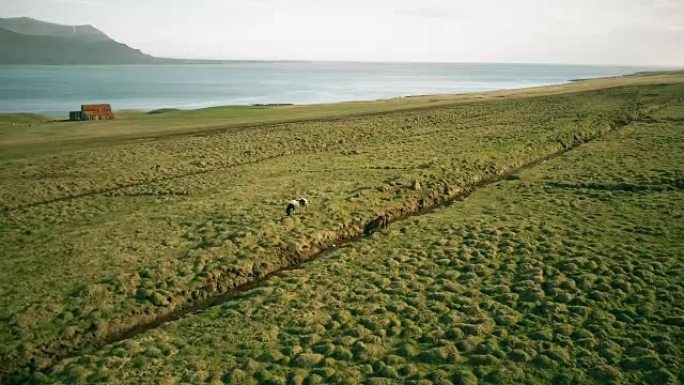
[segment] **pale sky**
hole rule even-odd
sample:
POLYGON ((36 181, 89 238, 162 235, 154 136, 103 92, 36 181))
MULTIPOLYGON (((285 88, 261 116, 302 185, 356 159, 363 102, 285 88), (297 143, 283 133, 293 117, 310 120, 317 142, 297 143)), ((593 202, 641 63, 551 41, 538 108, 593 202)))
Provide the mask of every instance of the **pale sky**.
POLYGON ((0 17, 27 16, 62 24, 92 24, 116 40, 156 56, 186 58, 279 60, 404 61, 458 62, 508 62, 684 66, 684 0, 468 0, 131 0, 0 0, 0 17))

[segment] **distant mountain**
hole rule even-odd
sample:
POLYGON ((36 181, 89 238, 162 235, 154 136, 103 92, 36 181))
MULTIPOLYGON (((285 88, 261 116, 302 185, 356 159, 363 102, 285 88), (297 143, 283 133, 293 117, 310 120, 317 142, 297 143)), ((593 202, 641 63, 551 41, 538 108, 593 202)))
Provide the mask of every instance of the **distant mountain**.
POLYGON ((19 18, 0 18, 0 64, 155 64, 179 62, 175 60, 158 58, 145 54, 124 44, 116 42, 101 31, 90 25, 71 26, 49 23, 25 17, 19 18))
POLYGON ((0 28, 14 32, 19 34, 41 36, 48 36, 71 39, 87 43, 107 41, 111 40, 106 34, 90 25, 72 26, 63 25, 46 22, 26 17, 20 17, 18 18, 0 18, 0 28))

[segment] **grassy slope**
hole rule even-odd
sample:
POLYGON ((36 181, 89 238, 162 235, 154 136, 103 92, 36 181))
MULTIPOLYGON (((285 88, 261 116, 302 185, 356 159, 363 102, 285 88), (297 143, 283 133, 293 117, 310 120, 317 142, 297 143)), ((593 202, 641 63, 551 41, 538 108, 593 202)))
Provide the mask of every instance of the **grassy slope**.
POLYGON ((421 197, 430 199, 447 185, 454 191, 606 131, 609 123, 656 107, 675 115, 681 112, 681 84, 619 88, 530 98, 517 97, 457 104, 435 108, 328 120, 224 130, 201 136, 174 136, 149 140, 120 141, 116 134, 108 146, 54 150, 48 148, 16 145, 25 152, 0 164, 0 239, 4 246, 0 254, 1 327, 0 338, 5 365, 24 363, 31 357, 37 366, 47 365, 53 352, 78 350, 91 343, 172 310, 183 303, 216 294, 290 264, 333 242, 337 233, 355 233, 379 211, 413 210, 421 197), (311 197, 314 207, 309 213, 289 219, 282 218, 283 201, 301 194, 311 197), (414 192, 410 187, 418 179, 424 190, 414 192))
POLYGON ((231 383, 450 384, 633 383, 672 384, 682 381, 684 328, 684 222, 681 214, 684 207, 684 141, 681 104, 676 112, 659 112, 660 123, 637 123, 499 183, 478 190, 466 200, 426 216, 411 219, 298 270, 292 271, 217 307, 96 352, 60 363, 42 379, 50 383, 231 383))

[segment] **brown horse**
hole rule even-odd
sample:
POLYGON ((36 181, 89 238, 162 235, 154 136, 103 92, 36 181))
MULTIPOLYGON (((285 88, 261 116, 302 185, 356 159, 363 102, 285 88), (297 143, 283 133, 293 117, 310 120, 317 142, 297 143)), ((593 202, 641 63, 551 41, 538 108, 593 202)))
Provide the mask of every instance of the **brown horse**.
POLYGON ((368 236, 374 233, 383 229, 387 229, 390 221, 390 217, 388 213, 383 213, 372 220, 365 226, 364 230, 364 234, 368 236))

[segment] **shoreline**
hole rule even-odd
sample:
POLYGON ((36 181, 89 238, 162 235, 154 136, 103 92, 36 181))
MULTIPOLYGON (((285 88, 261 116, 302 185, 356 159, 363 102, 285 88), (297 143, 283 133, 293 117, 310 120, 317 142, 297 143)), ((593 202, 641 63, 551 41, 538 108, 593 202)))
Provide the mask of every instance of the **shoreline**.
MULTIPOLYGON (((490 93, 531 90, 547 87, 555 87, 579 82, 639 76, 645 76, 675 74, 682 73, 683 69, 679 70, 670 68, 643 70, 649 67, 628 66, 568 65, 573 66, 591 68, 631 68, 634 72, 609 76, 601 75, 572 78, 563 80, 555 79, 545 82, 540 79, 527 79, 528 84, 521 80, 518 84, 506 86, 505 82, 500 82, 499 86, 488 88, 485 80, 481 89, 469 89, 465 84, 460 87, 464 90, 454 90, 454 92, 420 92, 376 97, 370 96, 366 98, 357 96, 349 97, 342 96, 338 99, 317 101, 313 99, 309 102, 302 102, 295 100, 270 100, 239 103, 223 102, 219 101, 170 103, 144 106, 140 103, 136 106, 128 106, 118 107, 116 98, 101 97, 99 101, 112 104, 116 112, 152 113, 161 110, 199 111, 207 109, 230 108, 297 106, 315 107, 349 103, 378 103, 417 98, 440 97, 460 97, 464 95, 485 95, 490 93)), ((52 120, 58 120, 68 115, 68 110, 27 109, 23 110, 11 109, 4 111, 0 111, 0 117, 15 114, 33 114, 52 120)), ((368 63, 350 63, 362 65, 473 65, 509 65, 505 63, 380 63, 370 62, 368 63)), ((260 63, 267 64, 306 64, 311 63, 325 65, 351 64, 346 62, 316 62, 278 61, 272 62, 236 61, 232 63, 221 63, 235 65, 260 63)), ((565 64, 525 63, 511 63, 511 65, 550 67, 562 66, 565 64)), ((85 65, 92 68, 112 67, 116 65, 85 65)), ((96 102, 84 96, 83 102, 96 102)), ((47 65, 31 65, 35 67, 55 67, 47 65)), ((120 65, 138 67, 147 65, 120 65)), ((0 66, 0 70, 4 67, 17 67, 19 66, 0 66)), ((150 101, 154 100, 154 96, 148 96, 150 101)), ((83 65, 72 65, 77 68, 83 65)))
MULTIPOLYGON (((456 97, 512 91, 522 91, 548 87, 561 86, 578 82, 633 76, 644 72, 636 72, 632 74, 604 77, 570 79, 566 81, 517 87, 447 93, 420 93, 373 99, 344 99, 336 101, 303 103, 287 102, 275 102, 240 104, 208 104, 200 103, 181 105, 168 105, 156 107, 125 107, 113 110, 118 113, 158 114, 174 111, 185 112, 193 112, 205 110, 226 108, 289 107, 312 107, 354 103, 377 103, 397 101, 416 98, 456 97)), ((63 116, 67 116, 69 111, 55 112, 50 112, 34 110, 30 111, 0 111, 0 117, 8 115, 36 115, 52 121, 61 121, 63 116)))
POLYGON ((398 111, 423 110, 447 106, 454 106, 508 99, 530 98, 579 92, 590 92, 609 88, 684 82, 684 71, 667 71, 599 78, 560 84, 472 93, 419 95, 369 101, 356 101, 307 105, 301 104, 270 106, 221 106, 187 110, 181 109, 163 109, 155 113, 144 112, 136 110, 117 110, 117 116, 115 120, 74 122, 62 119, 58 120, 43 115, 27 113, 0 113, 0 159, 14 159, 37 153, 53 153, 72 148, 77 148, 86 143, 90 146, 97 146, 141 140, 150 140, 173 136, 200 136, 230 130, 242 130, 277 124, 338 120, 344 118, 384 114, 398 111))

